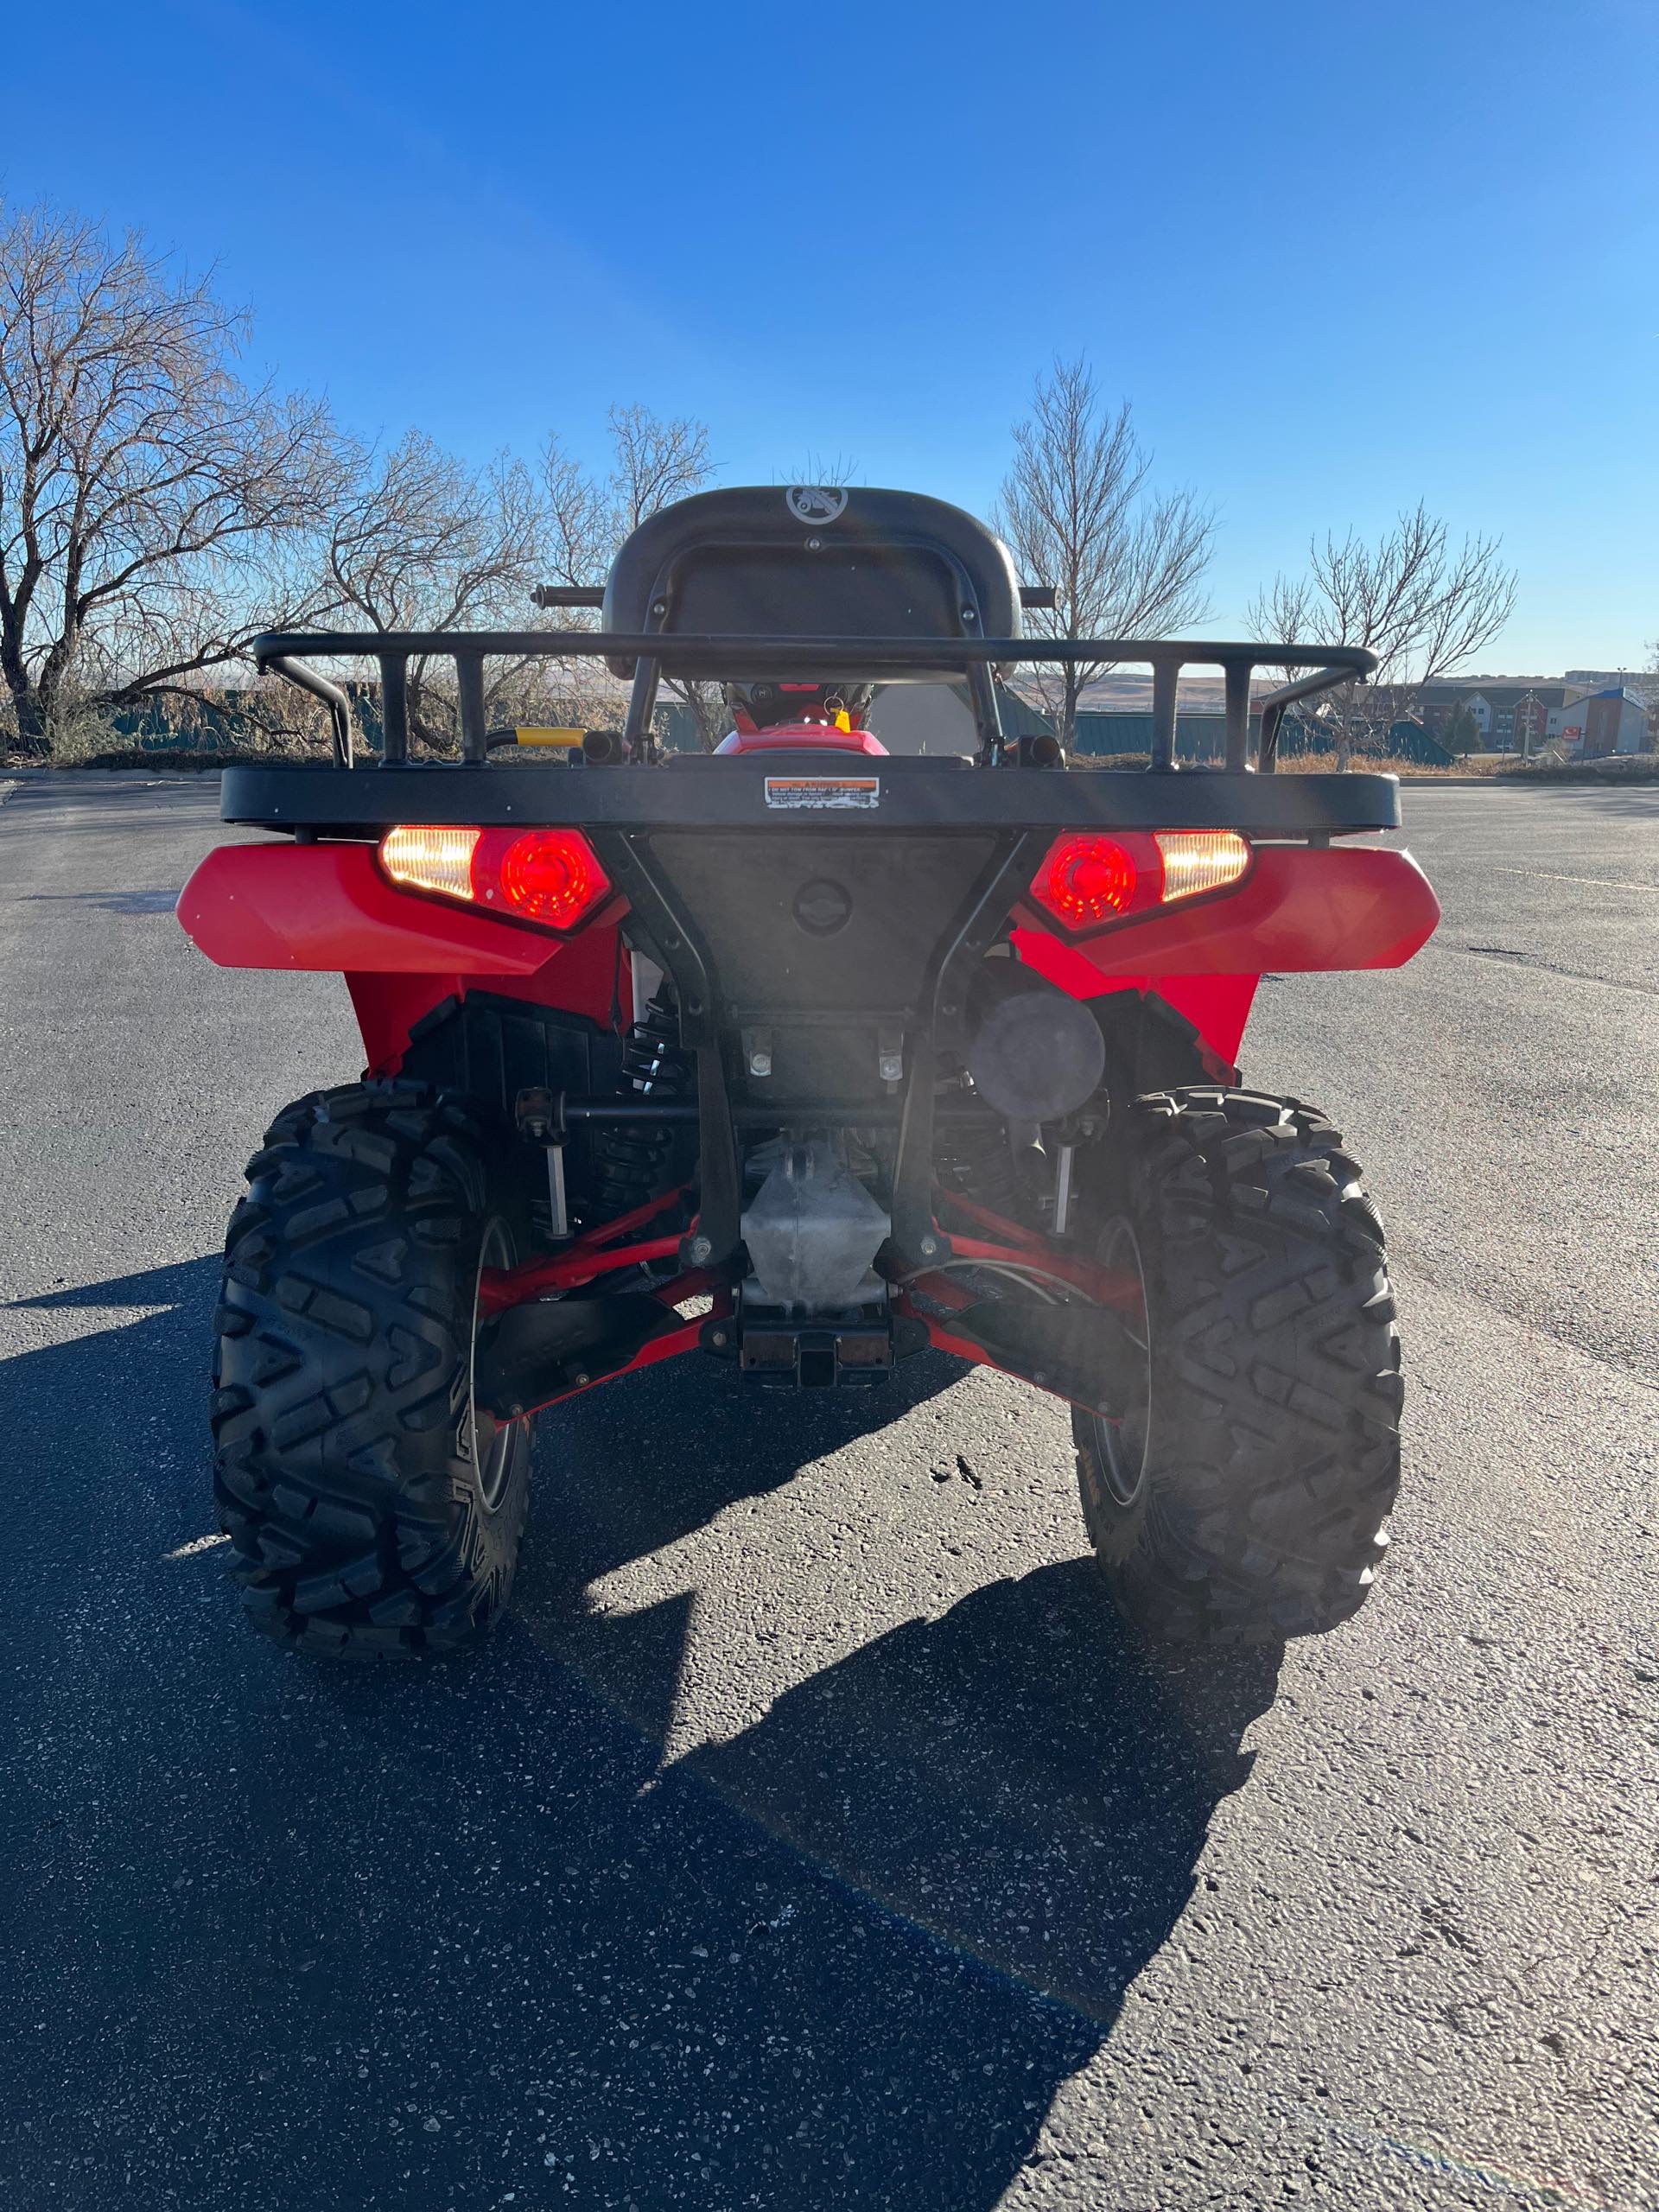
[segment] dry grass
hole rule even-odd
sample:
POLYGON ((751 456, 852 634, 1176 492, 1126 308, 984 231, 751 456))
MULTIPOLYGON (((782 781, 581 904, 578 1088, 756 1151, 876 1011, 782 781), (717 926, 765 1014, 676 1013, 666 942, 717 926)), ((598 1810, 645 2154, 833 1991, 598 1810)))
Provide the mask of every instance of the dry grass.
MULTIPOLYGON (((1652 754, 1608 757, 1587 763, 1547 759, 1523 760, 1513 754, 1469 756, 1446 766, 1424 766, 1404 759, 1357 754, 1351 764, 1355 772, 1391 772, 1404 780, 1476 779, 1500 784, 1585 783, 1606 785, 1659 780, 1659 758, 1652 754)), ((1335 753, 1281 755, 1280 772, 1336 772, 1338 767, 1335 753)))
MULTIPOLYGON (((1391 773, 1403 779, 1421 780, 1494 777, 1502 772, 1496 761, 1468 760, 1446 766, 1427 765, 1400 757, 1356 753, 1351 765, 1354 772, 1391 773)), ((1281 753, 1278 765, 1280 773, 1337 773, 1340 766, 1335 752, 1323 753, 1281 753)))
MULTIPOLYGON (((1461 762, 1452 766, 1432 766, 1394 756, 1356 755, 1351 765, 1354 772, 1389 772, 1405 779, 1433 779, 1496 773, 1496 767, 1476 762, 1461 762)), ((1334 773, 1339 769, 1335 753, 1280 754, 1277 770, 1281 773, 1334 773)), ((1083 755, 1074 753, 1067 757, 1071 768, 1144 770, 1149 766, 1147 754, 1083 755)), ((1184 762, 1183 766, 1220 768, 1219 760, 1202 763, 1184 762)))

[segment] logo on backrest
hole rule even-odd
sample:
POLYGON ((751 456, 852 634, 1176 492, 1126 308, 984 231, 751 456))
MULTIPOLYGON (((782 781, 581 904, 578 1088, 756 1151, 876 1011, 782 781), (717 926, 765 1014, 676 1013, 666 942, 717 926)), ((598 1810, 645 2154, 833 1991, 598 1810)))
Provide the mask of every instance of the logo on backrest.
POLYGON ((842 486, 792 486, 786 492, 787 505, 795 518, 804 524, 823 524, 834 521, 842 513, 848 505, 848 492, 842 486))

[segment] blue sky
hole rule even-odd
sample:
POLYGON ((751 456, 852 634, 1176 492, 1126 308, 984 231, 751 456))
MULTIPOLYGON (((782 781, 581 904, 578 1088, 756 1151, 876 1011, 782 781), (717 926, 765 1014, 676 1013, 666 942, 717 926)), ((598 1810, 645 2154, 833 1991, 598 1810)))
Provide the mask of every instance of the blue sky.
POLYGON ((1087 351, 1106 390, 1132 398, 1160 482, 1201 491, 1220 515, 1211 632, 1236 628, 1255 584, 1300 560, 1311 531, 1377 530, 1421 495, 1454 527, 1500 534, 1522 579, 1516 616, 1484 664, 1528 672, 1641 662, 1659 631, 1659 0, 1189 0, 986 7, 977 0, 818 0, 818 5, 381 5, 381 0, 79 0, 73 9, 19 2, 10 20, 0 186, 139 226, 257 310, 255 353, 288 381, 327 391, 353 428, 394 435, 412 422, 470 454, 537 445, 548 429, 595 455, 614 398, 706 417, 726 481, 775 480, 814 452, 848 456, 862 482, 908 484, 982 509, 993 496, 1033 374, 1056 354, 1087 351))

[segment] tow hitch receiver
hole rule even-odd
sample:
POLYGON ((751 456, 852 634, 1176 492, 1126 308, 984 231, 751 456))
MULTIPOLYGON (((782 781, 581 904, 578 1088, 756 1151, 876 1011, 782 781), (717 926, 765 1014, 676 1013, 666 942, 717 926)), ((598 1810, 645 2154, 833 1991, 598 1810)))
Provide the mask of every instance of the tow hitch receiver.
POLYGON ((734 1360, 740 1373, 765 1386, 802 1389, 867 1388, 887 1381, 897 1361, 927 1348, 926 1329, 918 1319, 878 1312, 841 1320, 821 1315, 743 1317, 741 1313, 728 1319, 710 1321, 702 1330, 702 1348, 734 1360))
POLYGON ((863 1324, 834 1326, 747 1323, 742 1327, 739 1353, 740 1371, 765 1381, 807 1388, 831 1388, 839 1384, 866 1385, 886 1380, 894 1363, 891 1327, 863 1324))

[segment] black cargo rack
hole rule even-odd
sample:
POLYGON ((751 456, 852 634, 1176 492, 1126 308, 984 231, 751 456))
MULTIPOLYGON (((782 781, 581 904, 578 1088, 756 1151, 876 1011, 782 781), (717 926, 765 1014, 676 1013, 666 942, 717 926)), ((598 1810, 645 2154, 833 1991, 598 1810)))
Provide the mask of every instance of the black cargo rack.
MULTIPOLYGON (((1220 667, 1225 680, 1226 768, 1237 772, 1249 766, 1250 677, 1257 667, 1307 668, 1312 673, 1279 688, 1260 704, 1259 768, 1273 772, 1279 722, 1289 704, 1376 671, 1376 656, 1362 648, 1199 640, 938 637, 827 637, 535 630, 524 632, 265 632, 254 640, 255 661, 327 703, 334 721, 338 766, 351 766, 350 703, 343 690, 308 665, 301 655, 376 661, 381 683, 385 766, 401 765, 408 756, 407 671, 410 659, 449 658, 455 664, 462 760, 480 766, 488 760, 482 666, 487 658, 603 658, 635 664, 626 737, 637 743, 645 739, 664 658, 671 658, 676 672, 734 680, 841 676, 879 682, 946 667, 963 675, 1007 664, 1149 664, 1154 671, 1152 771, 1174 767, 1178 678, 1187 666, 1220 667)), ((1004 747, 993 685, 988 706, 975 694, 981 747, 994 760, 1004 747)))
POLYGON ((491 765, 483 670, 486 659, 591 658, 632 662, 635 670, 622 747, 636 761, 650 758, 649 724, 665 658, 676 673, 734 680, 912 677, 944 668, 969 677, 982 766, 1001 766, 1020 757, 1001 729, 992 671, 1019 664, 1139 664, 1153 670, 1153 734, 1148 771, 1095 770, 1064 779, 1023 776, 1016 802, 1005 778, 946 773, 963 764, 952 760, 882 759, 880 823, 860 812, 842 818, 863 827, 988 826, 1019 817, 1034 823, 1233 827, 1293 836, 1389 828, 1399 821, 1395 780, 1382 775, 1300 776, 1272 785, 1281 720, 1290 704, 1374 672, 1375 655, 1358 648, 1200 640, 732 635, 543 629, 525 632, 268 632, 255 640, 256 662, 325 702, 333 718, 335 768, 235 768, 226 773, 222 811, 227 821, 361 834, 398 819, 493 824, 565 817, 621 828, 703 823, 713 828, 766 818, 763 768, 783 769, 790 756, 775 753, 700 762, 697 776, 665 775, 660 766, 609 766, 574 785, 555 785, 545 769, 491 765), (410 763, 408 664, 436 657, 455 664, 461 763, 410 763), (1177 697, 1182 670, 1219 667, 1224 677, 1224 768, 1177 777, 1177 697), (345 777, 355 766, 349 697, 307 657, 373 662, 379 671, 384 742, 371 775, 345 777), (1251 675, 1266 665, 1308 671, 1252 707, 1251 675))

